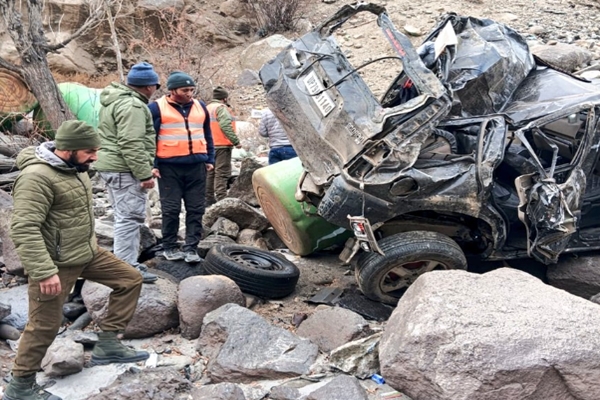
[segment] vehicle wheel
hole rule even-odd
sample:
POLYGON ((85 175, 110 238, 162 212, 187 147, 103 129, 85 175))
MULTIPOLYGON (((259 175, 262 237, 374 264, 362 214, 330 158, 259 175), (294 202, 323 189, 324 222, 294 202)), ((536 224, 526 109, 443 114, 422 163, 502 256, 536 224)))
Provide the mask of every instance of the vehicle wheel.
POLYGON ((355 272, 359 286, 364 294, 370 299, 390 304, 396 304, 409 286, 423 273, 434 270, 466 269, 467 262, 464 254, 456 242, 447 236, 436 232, 422 231, 412 231, 392 235, 384 238, 377 243, 385 255, 383 256, 377 253, 363 253, 358 260, 355 272))
POLYGON ((279 255, 252 247, 239 245, 215 245, 207 254, 204 265, 205 270, 207 274, 224 275, 233 280, 243 292, 265 298, 283 298, 293 292, 299 277, 299 270, 296 265, 279 255))

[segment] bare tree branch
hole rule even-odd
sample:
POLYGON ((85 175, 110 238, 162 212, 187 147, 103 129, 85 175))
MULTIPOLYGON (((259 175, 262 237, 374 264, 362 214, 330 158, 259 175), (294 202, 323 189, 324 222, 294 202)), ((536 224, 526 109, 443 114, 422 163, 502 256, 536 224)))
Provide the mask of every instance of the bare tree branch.
POLYGON ((21 68, 16 65, 11 63, 0 57, 0 67, 4 68, 10 71, 14 72, 18 74, 21 74, 21 68))

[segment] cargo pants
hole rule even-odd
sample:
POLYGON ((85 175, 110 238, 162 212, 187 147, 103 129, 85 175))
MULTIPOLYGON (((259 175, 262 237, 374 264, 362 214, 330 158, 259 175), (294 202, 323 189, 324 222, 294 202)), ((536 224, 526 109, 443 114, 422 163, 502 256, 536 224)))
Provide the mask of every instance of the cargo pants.
POLYGON ((232 161, 232 147, 219 147, 215 149, 215 162, 213 171, 208 171, 206 183, 206 200, 208 206, 227 197, 227 187, 228 181, 231 176, 232 172, 231 159, 232 161))
POLYGON ((138 265, 138 260, 140 248, 140 227, 145 221, 146 215, 147 191, 140 186, 141 182, 130 173, 100 172, 100 177, 105 181, 114 211, 114 242, 113 247, 115 255, 125 261, 134 266, 138 265))
POLYGON ((47 350, 54 340, 63 320, 63 305, 79 277, 105 285, 114 290, 110 294, 107 313, 100 323, 100 328, 104 331, 124 331, 134 314, 137 304, 142 285, 142 277, 140 272, 105 249, 99 248, 91 262, 80 267, 60 268, 58 273, 61 283, 61 293, 54 296, 42 294, 38 282, 30 281, 28 286, 29 308, 28 321, 20 340, 12 372, 14 376, 27 376, 38 372, 47 350))

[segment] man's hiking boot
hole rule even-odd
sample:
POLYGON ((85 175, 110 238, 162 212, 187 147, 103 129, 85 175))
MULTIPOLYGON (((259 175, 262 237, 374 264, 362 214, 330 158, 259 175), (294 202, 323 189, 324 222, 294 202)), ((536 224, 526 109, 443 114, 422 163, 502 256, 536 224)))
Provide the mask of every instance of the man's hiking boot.
POLYGON ((36 383, 36 374, 21 377, 14 376, 6 388, 3 396, 3 400, 61 400, 63 399, 46 391, 36 383))
POLYGON ((143 264, 138 264, 134 266, 140 273, 141 274, 143 279, 143 283, 154 283, 158 278, 157 276, 147 271, 147 267, 143 264))
POLYGON ((113 363, 128 363, 142 361, 148 359, 149 353, 145 351, 137 351, 122 344, 118 338, 116 332, 99 332, 98 335, 99 340, 98 341, 93 348, 91 361, 93 365, 105 365, 113 363))
POLYGON ((166 260, 173 261, 183 260, 186 256, 186 254, 181 251, 177 249, 168 249, 163 251, 163 256, 166 260))
POLYGON ((185 251, 185 257, 184 259, 186 263, 199 263, 202 259, 197 253, 195 250, 187 250, 189 251, 185 251))

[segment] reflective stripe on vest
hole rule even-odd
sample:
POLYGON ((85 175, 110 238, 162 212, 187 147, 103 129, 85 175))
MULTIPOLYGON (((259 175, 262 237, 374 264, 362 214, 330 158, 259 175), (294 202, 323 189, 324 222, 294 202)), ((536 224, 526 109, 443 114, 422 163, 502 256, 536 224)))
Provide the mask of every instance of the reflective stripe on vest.
POLYGON ((227 137, 222 130, 217 119, 217 112, 218 108, 223 106, 227 108, 231 116, 232 120, 232 129, 236 132, 236 125, 235 118, 230 109, 223 103, 212 102, 207 105, 208 110, 210 115, 211 133, 213 138, 214 146, 233 146, 233 144, 227 137))
POLYGON ((165 95, 156 101, 160 110, 161 119, 161 123, 157 139, 157 149, 156 156, 159 158, 168 158, 198 154, 207 154, 207 149, 203 126, 204 122, 207 117, 202 107, 198 101, 194 100, 187 119, 174 107, 168 102, 165 95))

